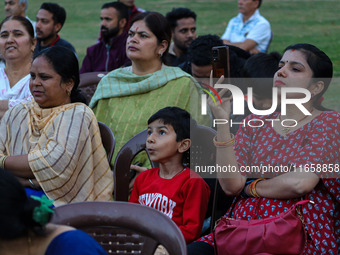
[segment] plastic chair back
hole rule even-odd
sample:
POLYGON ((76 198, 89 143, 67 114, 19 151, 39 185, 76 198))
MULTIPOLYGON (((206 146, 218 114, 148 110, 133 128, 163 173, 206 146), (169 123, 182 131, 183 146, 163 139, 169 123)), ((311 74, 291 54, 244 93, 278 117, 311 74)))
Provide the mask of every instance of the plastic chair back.
POLYGON ((158 211, 150 207, 132 203, 120 202, 113 202, 95 201, 93 202, 84 202, 72 203, 56 207, 52 218, 51 223, 71 226, 84 231, 90 235, 106 250, 108 254, 122 254, 126 255, 135 254, 139 254, 152 255, 160 243, 166 248, 170 255, 187 255, 185 240, 180 230, 177 226, 169 217, 158 211))

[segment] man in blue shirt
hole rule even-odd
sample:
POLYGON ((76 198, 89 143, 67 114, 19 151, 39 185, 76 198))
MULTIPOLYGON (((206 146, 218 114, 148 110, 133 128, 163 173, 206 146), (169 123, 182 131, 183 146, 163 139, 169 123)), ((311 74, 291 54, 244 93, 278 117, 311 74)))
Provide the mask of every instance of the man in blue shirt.
POLYGON ((225 44, 237 46, 238 47, 253 54, 260 52, 266 52, 270 43, 272 35, 271 31, 270 24, 264 17, 260 15, 258 8, 261 6, 262 0, 238 0, 238 4, 239 14, 235 17, 230 20, 224 34, 223 34, 221 38, 225 44))

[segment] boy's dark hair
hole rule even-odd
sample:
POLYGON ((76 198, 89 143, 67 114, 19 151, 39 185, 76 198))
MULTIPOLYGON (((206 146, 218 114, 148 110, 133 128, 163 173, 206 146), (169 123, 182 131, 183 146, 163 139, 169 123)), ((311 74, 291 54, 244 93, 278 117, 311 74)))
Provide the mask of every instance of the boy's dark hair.
POLYGON ((184 18, 193 18, 196 22, 196 13, 187 8, 180 7, 178 8, 173 8, 171 12, 169 12, 166 14, 166 18, 170 24, 171 30, 174 30, 176 28, 177 24, 177 20, 184 18))
POLYGON ((249 79, 250 84, 247 86, 251 86, 253 88, 253 92, 259 97, 264 99, 267 98, 271 99, 272 97, 273 79, 274 75, 278 69, 278 66, 281 58, 281 54, 277 52, 272 52, 268 54, 266 53, 259 53, 250 57, 244 64, 244 77, 249 79))
MULTIPOLYGON (((176 140, 177 142, 181 141, 185 139, 190 139, 190 127, 192 128, 197 125, 195 120, 191 119, 191 115, 187 111, 182 109, 178 107, 166 107, 161 109, 151 116, 148 120, 148 125, 157 120, 161 121, 165 124, 171 125, 176 133, 176 140)), ((182 158, 183 164, 189 164, 190 148, 184 152, 182 158)))
POLYGON ((120 2, 108 2, 110 3, 105 3, 103 4, 101 9, 115 8, 117 10, 118 14, 118 20, 125 19, 126 19, 127 22, 129 18, 128 9, 128 7, 124 4, 120 2))
POLYGON ((212 55, 211 53, 212 47, 218 46, 222 46, 224 45, 222 40, 217 35, 213 35, 210 34, 206 35, 199 36, 194 40, 193 40, 188 49, 189 58, 190 62, 198 66, 204 66, 211 65, 212 59, 212 55))
POLYGON ((40 7, 40 9, 43 9, 53 14, 53 19, 55 24, 60 23, 62 28, 66 19, 66 12, 64 8, 55 3, 43 3, 40 7))

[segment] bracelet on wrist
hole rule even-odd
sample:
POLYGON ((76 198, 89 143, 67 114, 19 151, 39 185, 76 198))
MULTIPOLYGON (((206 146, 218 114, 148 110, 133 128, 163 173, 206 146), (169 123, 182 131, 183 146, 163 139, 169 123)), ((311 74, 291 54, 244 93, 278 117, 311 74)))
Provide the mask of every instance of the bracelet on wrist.
POLYGON ((1 156, 0 159, 0 168, 5 169, 5 161, 8 156, 1 156))
POLYGON ((259 197, 261 196, 257 193, 256 188, 256 184, 261 181, 265 180, 265 178, 258 178, 249 185, 249 192, 251 196, 255 197, 259 197))
POLYGON ((216 148, 217 147, 228 147, 233 145, 235 140, 235 138, 233 134, 232 133, 230 134, 231 138, 229 140, 225 141, 217 141, 217 136, 214 136, 213 141, 213 142, 216 148))

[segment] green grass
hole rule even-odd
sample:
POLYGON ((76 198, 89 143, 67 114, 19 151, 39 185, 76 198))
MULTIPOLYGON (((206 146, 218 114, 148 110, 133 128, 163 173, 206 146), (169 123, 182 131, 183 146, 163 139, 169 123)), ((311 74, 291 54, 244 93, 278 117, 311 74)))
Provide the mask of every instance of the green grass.
MULTIPOLYGON (((271 45, 268 51, 275 51, 282 52, 284 48, 291 44, 301 42, 307 42, 315 45, 327 53, 333 61, 334 67, 334 75, 340 78, 340 9, 339 0, 264 0, 260 10, 261 14, 270 21, 274 37, 271 45)), ((197 13, 198 17, 197 21, 198 35, 209 34, 213 34, 222 35, 230 18, 237 14, 237 0, 183 0, 179 1, 167 0, 136 0, 136 5, 146 10, 154 10, 159 12, 165 14, 174 7, 188 7, 197 13)), ((99 32, 99 22, 100 8, 102 4, 109 1, 103 0, 59 0, 55 2, 66 8, 68 16, 65 24, 61 32, 61 36, 71 42, 76 49, 81 63, 86 53, 86 48, 95 43, 99 32)), ((340 82, 333 82, 325 97, 327 106, 340 111, 340 107, 337 96, 340 95, 340 82)), ((33 20, 39 7, 43 1, 37 0, 30 0, 29 5, 28 16, 33 20)))

